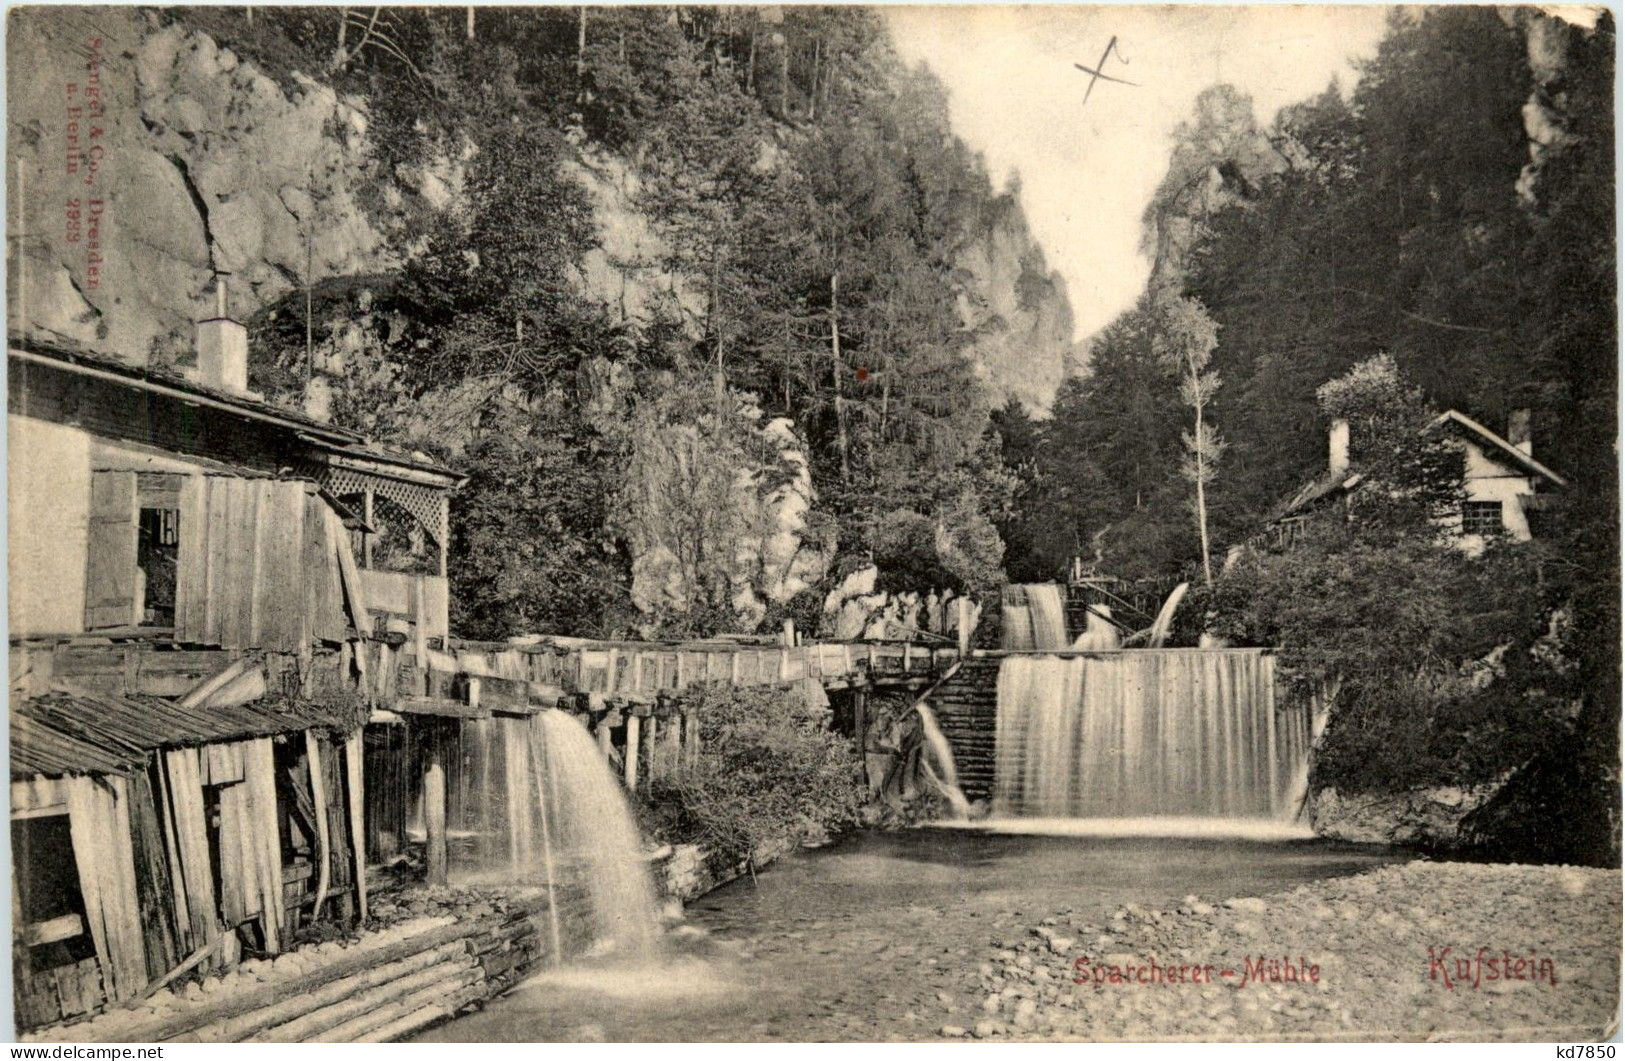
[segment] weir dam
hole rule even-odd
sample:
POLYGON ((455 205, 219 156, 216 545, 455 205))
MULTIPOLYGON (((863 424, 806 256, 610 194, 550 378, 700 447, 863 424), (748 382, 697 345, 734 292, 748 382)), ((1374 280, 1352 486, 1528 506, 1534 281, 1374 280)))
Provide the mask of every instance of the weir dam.
POLYGON ((926 698, 953 751, 965 797, 985 803, 994 818, 1220 818, 1284 821, 1296 817, 1306 782, 1310 730, 1307 712, 1281 709, 1276 702, 1274 657, 1260 649, 1132 649, 1109 651, 1029 651, 976 653, 926 698))

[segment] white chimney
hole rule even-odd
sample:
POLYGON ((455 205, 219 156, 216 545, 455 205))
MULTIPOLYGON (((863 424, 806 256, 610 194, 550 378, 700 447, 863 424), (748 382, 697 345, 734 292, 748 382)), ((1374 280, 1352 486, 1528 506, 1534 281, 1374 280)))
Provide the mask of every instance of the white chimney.
POLYGON ((1346 419, 1338 418, 1331 422, 1328 434, 1328 470, 1330 475, 1340 475, 1349 471, 1350 455, 1350 425, 1346 419))
POLYGON ((1508 420, 1507 439, 1510 444, 1527 455, 1532 456, 1531 411, 1527 408, 1520 408, 1510 411, 1508 420))
POLYGON ((199 322, 196 327, 197 382, 242 395, 248 393, 247 371, 248 335, 245 327, 228 316, 225 280, 226 273, 216 273, 216 316, 199 322))

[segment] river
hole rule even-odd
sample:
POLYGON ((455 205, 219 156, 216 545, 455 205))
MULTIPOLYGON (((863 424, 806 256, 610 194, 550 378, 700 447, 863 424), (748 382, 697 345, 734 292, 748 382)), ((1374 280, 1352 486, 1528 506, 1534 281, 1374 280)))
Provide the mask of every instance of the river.
POLYGON ((1391 851, 1312 840, 1271 841, 1033 836, 935 828, 864 834, 825 849, 801 852, 694 901, 662 960, 633 970, 589 962, 534 978, 481 1010, 429 1030, 418 1041, 933 1041, 944 1022, 971 1023, 982 996, 978 969, 991 942, 1021 938, 1038 919, 1067 910, 1104 919, 1121 904, 1168 905, 1191 893, 1208 902, 1277 891, 1310 881, 1362 872, 1407 857, 1391 851))

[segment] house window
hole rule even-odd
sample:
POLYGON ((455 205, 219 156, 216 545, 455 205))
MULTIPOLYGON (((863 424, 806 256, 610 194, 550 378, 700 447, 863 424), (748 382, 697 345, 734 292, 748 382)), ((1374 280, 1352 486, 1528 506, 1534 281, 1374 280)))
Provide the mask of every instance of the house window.
POLYGON ((126 626, 171 626, 174 621, 180 530, 180 474, 106 470, 92 474, 86 576, 86 629, 102 629, 126 626))
POLYGON ((1502 501, 1465 501, 1463 507, 1462 531, 1464 535, 1491 536, 1501 533, 1504 529, 1502 501))

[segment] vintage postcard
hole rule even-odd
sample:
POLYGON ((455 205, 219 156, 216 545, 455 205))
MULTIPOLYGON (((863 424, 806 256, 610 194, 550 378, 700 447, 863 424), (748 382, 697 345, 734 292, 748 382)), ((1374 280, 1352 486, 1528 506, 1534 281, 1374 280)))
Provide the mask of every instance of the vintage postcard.
POLYGON ((1621 991, 1620 570, 1615 12, 1598 6, 18 6, 7 12, 7 466, 12 1033, 23 1043, 441 1042, 1557 1042, 1560 1057, 1612 1058, 1621 991))

